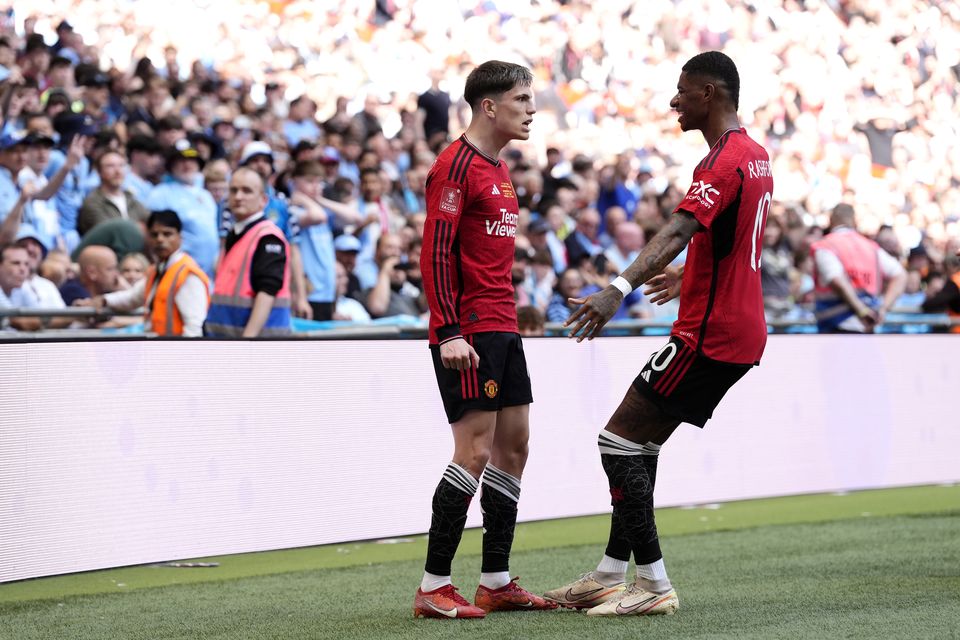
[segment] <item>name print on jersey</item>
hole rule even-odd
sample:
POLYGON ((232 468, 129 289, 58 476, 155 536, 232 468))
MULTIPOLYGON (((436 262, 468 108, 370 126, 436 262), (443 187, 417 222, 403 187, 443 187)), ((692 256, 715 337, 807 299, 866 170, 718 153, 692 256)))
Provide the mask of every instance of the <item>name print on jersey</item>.
POLYGON ((748 172, 749 178, 771 177, 772 175, 769 161, 763 160, 756 160, 748 162, 748 172))
POLYGON ((508 237, 515 238, 517 230, 517 225, 519 221, 519 215, 514 213, 510 213, 506 208, 500 208, 501 220, 485 220, 487 234, 491 236, 508 237))

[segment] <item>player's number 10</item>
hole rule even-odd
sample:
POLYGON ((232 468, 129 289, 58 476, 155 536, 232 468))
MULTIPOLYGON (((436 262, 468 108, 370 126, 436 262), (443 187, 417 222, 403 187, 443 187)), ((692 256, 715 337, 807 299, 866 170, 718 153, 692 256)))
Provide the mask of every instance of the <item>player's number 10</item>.
POLYGON ((755 272, 759 269, 761 264, 762 242, 766 219, 768 213, 770 208, 772 196, 771 192, 765 192, 759 200, 757 210, 752 237, 751 267, 755 272))

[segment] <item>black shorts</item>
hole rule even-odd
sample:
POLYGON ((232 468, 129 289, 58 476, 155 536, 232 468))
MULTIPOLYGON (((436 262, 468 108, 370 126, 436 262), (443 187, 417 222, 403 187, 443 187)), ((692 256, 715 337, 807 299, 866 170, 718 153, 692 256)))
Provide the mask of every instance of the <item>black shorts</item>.
POLYGON ((440 393, 448 420, 451 424, 461 419, 465 412, 472 410, 497 411, 505 407, 529 404, 533 402, 531 387, 521 340, 519 334, 504 332, 487 332, 465 336, 466 341, 476 350, 480 358, 479 368, 466 371, 445 368, 441 362, 439 345, 430 345, 431 353, 440 393))
POLYGON ((635 389, 653 402, 666 414, 702 428, 727 391, 750 369, 752 365, 726 363, 714 360, 697 353, 677 337, 671 336, 667 344, 651 356, 632 384, 635 389))

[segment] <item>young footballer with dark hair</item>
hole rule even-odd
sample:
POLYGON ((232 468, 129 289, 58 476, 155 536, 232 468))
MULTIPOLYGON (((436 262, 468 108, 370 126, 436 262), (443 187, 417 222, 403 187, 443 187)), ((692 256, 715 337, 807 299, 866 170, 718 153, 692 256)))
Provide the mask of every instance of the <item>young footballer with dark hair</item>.
POLYGON ((424 577, 413 601, 415 617, 482 618, 488 611, 552 609, 557 604, 523 590, 509 575, 509 558, 516 521, 521 479, 527 456, 531 388, 518 329, 511 274, 519 212, 516 195, 507 169, 497 155, 512 140, 526 140, 535 110, 531 72, 522 66, 491 60, 474 69, 466 80, 465 98, 472 109, 472 121, 466 132, 438 156, 426 179, 427 213, 420 264, 430 311, 429 341, 442 401, 453 432, 454 453, 435 491, 424 577), (483 535, 482 574, 473 605, 464 599, 451 583, 451 564, 461 538, 469 505, 482 484, 483 535))
POLYGON ((761 359, 767 337, 760 280, 760 262, 763 232, 772 197, 773 184, 767 152, 747 135, 737 116, 739 76, 733 61, 720 52, 705 52, 685 63, 671 104, 682 131, 700 130, 711 149, 694 170, 693 183, 666 226, 646 245, 634 262, 606 289, 588 297, 570 300, 579 305, 566 322, 577 341, 595 338, 633 288, 645 282, 661 301, 680 296, 680 310, 668 343, 651 355, 599 437, 600 458, 609 482, 613 508, 609 540, 604 555, 596 570, 544 595, 569 608, 589 608, 588 615, 612 616, 674 613, 680 604, 666 572, 655 526, 653 496, 659 450, 680 423, 685 421, 702 428, 728 389, 761 359), (683 274, 666 267, 687 246, 688 254, 683 274), (625 577, 631 552, 636 562, 636 578, 627 585, 625 577))

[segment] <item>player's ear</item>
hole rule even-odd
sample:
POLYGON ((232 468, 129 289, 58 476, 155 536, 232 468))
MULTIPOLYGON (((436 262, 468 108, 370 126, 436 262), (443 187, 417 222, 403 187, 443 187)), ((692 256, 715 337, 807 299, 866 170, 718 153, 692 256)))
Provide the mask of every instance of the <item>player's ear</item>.
POLYGON ((717 88, 715 84, 711 82, 707 82, 703 84, 704 101, 709 101, 713 100, 717 92, 717 88))
POLYGON ((492 118, 496 116, 496 101, 491 98, 482 98, 480 105, 481 112, 485 115, 492 118))

